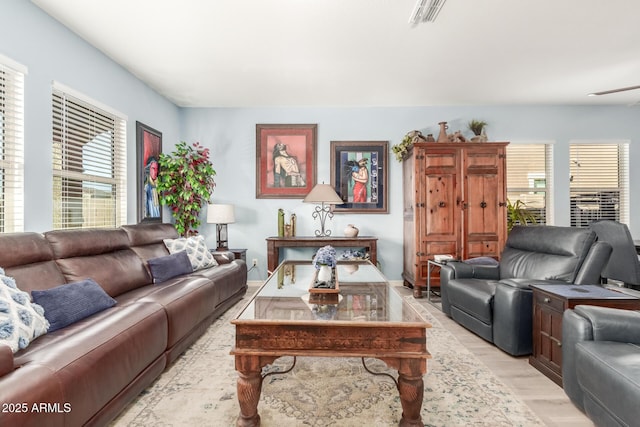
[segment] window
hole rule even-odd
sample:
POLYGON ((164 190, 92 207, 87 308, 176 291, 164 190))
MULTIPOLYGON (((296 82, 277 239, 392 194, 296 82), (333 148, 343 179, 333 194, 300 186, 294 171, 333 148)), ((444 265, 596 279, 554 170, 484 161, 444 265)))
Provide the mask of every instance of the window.
POLYGON ((587 226, 590 222, 601 219, 608 219, 628 223, 629 217, 629 208, 628 199, 629 195, 628 152, 629 142, 590 142, 570 143, 570 213, 572 226, 587 226))
POLYGON ((58 84, 54 84, 53 97, 53 229, 102 227, 117 227, 126 221, 126 191, 125 172, 126 119, 104 107, 100 107, 82 95, 71 94, 72 90, 65 88, 58 84))
POLYGON ((24 231, 24 97, 24 77, 27 69, 0 55, 0 232, 19 232, 24 231))
POLYGON ((551 190, 553 181, 552 164, 552 143, 512 143, 507 146, 507 197, 513 204, 518 200, 524 203, 527 209, 537 216, 539 224, 552 224, 552 194, 551 190))

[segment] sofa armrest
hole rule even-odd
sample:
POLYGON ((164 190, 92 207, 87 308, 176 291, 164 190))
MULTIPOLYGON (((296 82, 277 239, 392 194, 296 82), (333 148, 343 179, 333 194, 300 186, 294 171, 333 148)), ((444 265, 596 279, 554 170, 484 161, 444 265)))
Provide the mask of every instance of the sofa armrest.
POLYGON ((572 309, 568 309, 563 313, 562 330, 562 373, 563 389, 572 402, 580 409, 584 412, 584 395, 577 378, 577 374, 575 362, 576 358, 576 345, 578 341, 593 340, 593 329, 589 320, 577 313, 572 309))
POLYGON ((14 362, 13 353, 10 346, 4 344, 0 344, 0 377, 13 371, 14 367, 14 362))
POLYGON ((233 252, 229 251, 212 251, 211 253, 218 264, 226 264, 231 263, 234 259, 235 261, 235 255, 233 252))
POLYGON ((474 278, 492 280, 499 280, 499 267, 495 265, 469 264, 462 261, 449 261, 441 269, 441 281, 443 274, 450 280, 457 279, 474 278))
POLYGON ((608 341, 632 343, 640 346, 640 312, 637 311, 585 305, 580 305, 575 307, 574 311, 589 321, 592 329, 592 339, 596 341, 608 341))
POLYGON ((572 309, 566 310, 563 315, 562 330, 562 364, 563 388, 566 394, 577 407, 584 411, 584 398, 582 389, 578 382, 575 362, 576 358, 576 344, 581 341, 609 341, 626 342, 640 344, 640 312, 635 311, 584 305, 580 305, 572 309))
POLYGON ((533 312, 532 308, 533 302, 532 291, 529 287, 530 281, 514 279, 501 280, 496 286, 493 304, 493 341, 495 345, 510 354, 516 356, 532 354, 532 339, 533 312))

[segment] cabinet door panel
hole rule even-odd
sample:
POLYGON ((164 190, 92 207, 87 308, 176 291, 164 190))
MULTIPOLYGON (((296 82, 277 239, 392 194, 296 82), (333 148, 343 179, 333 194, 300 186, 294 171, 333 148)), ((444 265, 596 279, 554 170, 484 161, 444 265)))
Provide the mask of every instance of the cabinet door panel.
POLYGON ((425 237, 430 238, 440 238, 453 236, 457 233, 456 212, 456 174, 427 174, 425 178, 425 205, 427 221, 425 231, 425 237))

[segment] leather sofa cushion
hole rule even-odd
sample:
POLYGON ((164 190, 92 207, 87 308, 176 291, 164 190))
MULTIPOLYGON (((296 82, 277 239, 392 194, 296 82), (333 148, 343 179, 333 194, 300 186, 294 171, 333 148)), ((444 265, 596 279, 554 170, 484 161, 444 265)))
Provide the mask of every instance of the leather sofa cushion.
MULTIPOLYGON (((117 306, 80 321, 61 330, 42 336, 24 351, 16 354, 15 365, 31 366, 38 365, 45 367, 55 378, 55 383, 60 385, 64 398, 63 402, 69 402, 73 410, 66 415, 65 425, 84 425, 95 413, 95 409, 107 405, 111 400, 128 387, 132 380, 142 373, 162 355, 167 347, 167 317, 162 307, 152 303, 138 303, 123 307, 117 306)), ((37 388, 30 391, 37 394, 37 388)), ((23 368, 16 370, 18 374, 23 368)))
POLYGON ((246 288, 247 276, 247 272, 246 263, 240 260, 236 260, 228 264, 222 264, 212 268, 197 271, 193 275, 194 277, 199 276, 205 277, 209 280, 213 281, 217 289, 219 296, 219 301, 225 301, 232 296, 238 293, 242 288, 246 288), (232 281, 229 277, 233 277, 232 281))
POLYGON ((171 348, 201 322, 209 316, 220 300, 220 295, 213 283, 202 277, 194 277, 193 276, 172 279, 168 282, 162 283, 154 286, 154 290, 139 300, 143 302, 152 302, 158 304, 165 308, 168 321, 168 337, 167 348, 171 348))
MULTIPOLYGON (((640 394, 640 350, 637 345, 627 343, 607 341, 579 341, 576 345, 576 359, 575 363, 578 381, 587 397, 584 402, 598 402, 598 411, 604 409, 608 412, 613 414, 627 425, 635 425, 640 418, 640 408, 637 398, 640 394)), ((590 409, 586 404, 587 413, 590 409)))
POLYGON ((586 228, 546 226, 542 227, 514 227, 508 238, 500 260, 500 279, 521 278, 552 280, 562 280, 568 282, 573 282, 596 237, 594 232, 586 228))
POLYGON ((35 289, 43 289, 65 283, 65 279, 59 270, 53 258, 53 252, 44 236, 38 233, 28 232, 24 233, 0 233, 0 267, 4 268, 7 275, 14 278, 19 288, 27 293, 35 289))
POLYGON ((449 301, 451 305, 468 314, 486 324, 492 324, 493 299, 497 283, 496 281, 480 279, 460 279, 449 281, 447 293, 449 301))

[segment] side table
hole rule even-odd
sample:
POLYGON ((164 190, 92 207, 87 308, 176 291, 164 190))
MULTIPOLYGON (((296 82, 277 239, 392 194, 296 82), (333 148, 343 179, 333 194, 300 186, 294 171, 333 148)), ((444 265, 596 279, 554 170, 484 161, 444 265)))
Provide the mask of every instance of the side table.
MULTIPOLYGON (((430 259, 427 262, 426 290, 427 294, 427 301, 431 303, 431 272, 433 268, 440 267, 444 266, 447 263, 440 262, 430 259)), ((413 292, 415 298, 422 298, 422 293, 421 289, 416 285, 413 292)))
POLYGON ((593 285, 576 285, 570 284, 546 285, 540 284, 531 286, 533 293, 533 353, 529 359, 529 363, 556 383, 562 388, 562 319, 564 311, 579 305, 594 305, 614 308, 640 310, 640 299, 616 291, 593 285))

